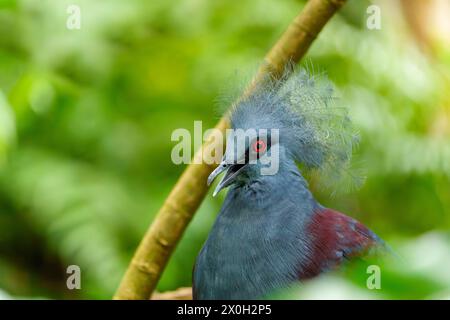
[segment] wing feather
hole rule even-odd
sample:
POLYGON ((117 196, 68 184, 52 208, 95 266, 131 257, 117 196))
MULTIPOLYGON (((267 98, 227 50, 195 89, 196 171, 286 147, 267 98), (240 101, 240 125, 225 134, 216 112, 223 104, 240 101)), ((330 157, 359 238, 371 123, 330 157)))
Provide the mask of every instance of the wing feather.
POLYGON ((321 273, 335 268, 340 265, 346 260, 357 257, 362 257, 366 255, 371 254, 373 250, 383 245, 383 241, 373 232, 356 220, 332 209, 324 208, 316 210, 308 227, 308 230, 312 237, 312 248, 310 256, 306 265, 300 268, 300 279, 307 279, 315 276, 321 273))

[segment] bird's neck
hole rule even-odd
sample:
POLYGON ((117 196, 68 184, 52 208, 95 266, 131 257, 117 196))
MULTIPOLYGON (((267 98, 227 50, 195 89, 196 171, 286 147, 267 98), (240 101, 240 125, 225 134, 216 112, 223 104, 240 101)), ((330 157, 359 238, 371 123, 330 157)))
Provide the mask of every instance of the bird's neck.
MULTIPOLYGON (((232 187, 228 193, 224 203, 224 207, 230 204, 237 206, 243 209, 249 209, 252 213, 249 217, 258 218, 255 213, 260 213, 266 216, 269 214, 276 214, 272 208, 278 204, 285 205, 289 202, 303 205, 300 211, 303 215, 310 215, 318 205, 316 201, 308 188, 308 184, 301 174, 294 161, 289 158, 282 159, 278 172, 274 175, 260 175, 249 178, 242 182, 232 187)), ((242 212, 246 212, 246 210, 240 210, 240 214, 242 219, 242 212)), ((299 215, 298 210, 295 214, 299 215)), ((229 213, 229 211, 223 211, 229 213)))

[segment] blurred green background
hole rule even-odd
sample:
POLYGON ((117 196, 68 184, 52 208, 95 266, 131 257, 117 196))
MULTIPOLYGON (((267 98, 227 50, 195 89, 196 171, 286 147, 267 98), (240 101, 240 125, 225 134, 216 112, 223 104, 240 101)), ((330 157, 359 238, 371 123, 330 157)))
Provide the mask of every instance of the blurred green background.
MULTIPOLYGON (((219 117, 217 102, 234 73, 253 69, 305 3, 298 0, 135 0, 131 1, 115 0, 0 0, 0 298, 111 298, 139 241, 183 169, 171 162, 171 132, 179 127, 193 130, 193 120, 203 120, 203 128, 212 128, 219 117), (79 264, 82 271, 82 290, 68 290, 66 286, 66 267, 79 264), (81 8, 81 29, 69 30, 66 26, 70 3, 81 8)), ((398 269, 386 271, 382 290, 376 294, 364 288, 365 279, 344 277, 320 279, 300 290, 303 297, 450 298, 450 25, 448 21, 450 3, 446 0, 387 0, 374 2, 381 9, 381 30, 369 30, 366 26, 368 1, 350 0, 346 6, 326 27, 315 42, 304 63, 326 73, 337 86, 341 103, 350 108, 350 115, 361 134, 361 144, 355 156, 358 166, 364 169, 367 179, 360 190, 332 197, 327 191, 313 190, 322 203, 357 218, 382 236, 406 262, 398 269)), ((164 291, 191 285, 192 266, 223 199, 224 193, 216 199, 208 195, 183 238, 162 277, 158 289, 164 291)))

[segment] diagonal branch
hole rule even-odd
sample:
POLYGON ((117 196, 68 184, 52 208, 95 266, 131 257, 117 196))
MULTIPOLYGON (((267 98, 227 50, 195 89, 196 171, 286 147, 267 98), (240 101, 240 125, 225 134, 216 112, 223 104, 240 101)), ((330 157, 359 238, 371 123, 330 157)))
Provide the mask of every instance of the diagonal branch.
MULTIPOLYGON (((113 299, 149 299, 175 247, 200 204, 208 191, 206 180, 214 166, 205 164, 190 164, 185 170, 172 190, 140 244, 127 270, 113 299)), ((344 4, 347 0, 310 0, 266 56, 265 60, 245 92, 251 92, 259 82, 269 74, 275 77, 279 76, 285 69, 286 64, 290 62, 298 62, 305 54, 312 43, 324 26, 339 8, 344 4)), ((214 139, 209 139, 193 157, 201 160, 203 147, 215 143, 214 139)), ((225 116, 219 122, 216 127, 223 132, 229 127, 225 116)))

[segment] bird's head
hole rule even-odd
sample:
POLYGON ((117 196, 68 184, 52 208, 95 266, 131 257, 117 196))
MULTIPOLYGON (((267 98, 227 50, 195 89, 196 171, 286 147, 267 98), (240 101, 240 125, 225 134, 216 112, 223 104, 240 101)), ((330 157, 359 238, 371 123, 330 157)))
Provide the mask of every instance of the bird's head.
POLYGON ((316 77, 312 76, 306 71, 302 69, 295 71, 287 72, 278 80, 270 78, 265 81, 251 94, 237 104, 230 113, 231 130, 228 131, 226 150, 221 162, 208 178, 208 186, 222 172, 227 171, 217 186, 214 195, 224 188, 236 183, 245 183, 251 179, 266 175, 276 175, 285 161, 301 163, 307 169, 330 171, 335 175, 342 171, 350 159, 353 147, 357 140, 357 136, 353 131, 345 108, 339 108, 334 105, 333 88, 330 82, 324 76, 316 77))

